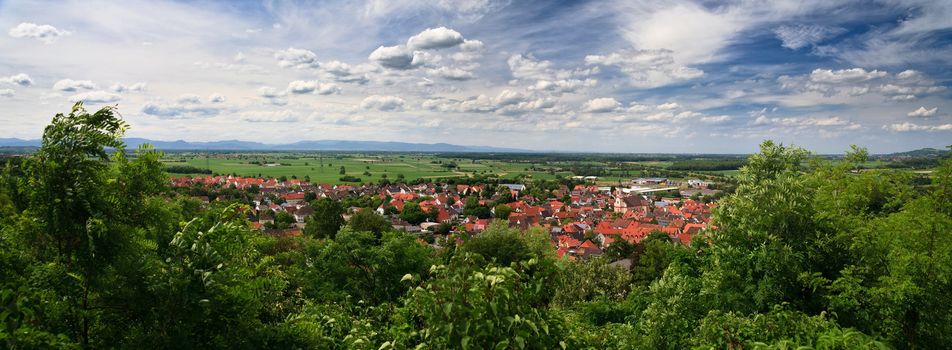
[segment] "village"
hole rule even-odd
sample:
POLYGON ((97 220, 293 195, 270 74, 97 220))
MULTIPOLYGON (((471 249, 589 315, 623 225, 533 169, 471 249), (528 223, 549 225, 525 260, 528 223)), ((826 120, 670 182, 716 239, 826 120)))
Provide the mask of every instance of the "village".
MULTIPOLYGON (((171 187, 178 189, 225 189, 247 193, 251 210, 248 217, 255 229, 272 236, 300 236, 309 218, 315 214, 311 201, 323 198, 341 202, 360 198, 371 199, 362 203, 374 203, 373 207, 361 206, 347 207, 343 216, 345 220, 362 210, 371 210, 387 219, 394 229, 432 238, 427 243, 438 245, 432 234, 463 233, 476 236, 495 221, 507 222, 510 227, 522 229, 542 229, 550 234, 553 247, 559 257, 574 260, 601 256, 608 247, 621 240, 636 244, 653 232, 667 235, 672 242, 689 245, 692 239, 710 227, 711 211, 716 205, 715 199, 721 193, 712 182, 695 179, 675 181, 664 178, 639 178, 630 180, 630 187, 600 186, 591 183, 591 179, 577 179, 572 186, 560 184, 545 199, 530 195, 526 184, 456 184, 433 182, 414 184, 315 184, 304 180, 227 176, 171 177, 171 187), (404 214, 409 202, 425 214, 409 220, 404 214)), ((196 196, 205 203, 209 202, 209 196, 196 196)), ((214 200, 227 200, 229 196, 218 196, 214 200)))

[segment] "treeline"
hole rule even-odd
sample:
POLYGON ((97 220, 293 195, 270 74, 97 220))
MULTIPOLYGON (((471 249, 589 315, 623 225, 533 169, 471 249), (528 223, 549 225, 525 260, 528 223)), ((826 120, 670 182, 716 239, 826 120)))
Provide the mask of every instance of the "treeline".
POLYGON ((928 188, 913 187, 908 172, 881 171, 854 173, 851 164, 813 160, 802 150, 766 142, 739 175, 737 190, 718 205, 713 218, 718 229, 694 236, 689 246, 674 244, 667 235, 654 234, 635 244, 618 242, 607 249, 606 258, 575 262, 556 258, 549 233, 539 228, 521 232, 496 222, 481 234, 438 237, 433 247, 404 232, 394 232, 387 219, 366 208, 345 221, 343 203, 316 198, 302 237, 273 237, 251 229, 247 198, 207 204, 170 192, 159 152, 143 146, 134 158, 103 152, 106 147, 122 147, 121 134, 127 127, 110 106, 90 115, 78 104, 69 115, 58 114, 44 132, 44 146, 34 156, 8 163, 0 176, 0 342, 4 348, 315 349, 879 349, 940 349, 952 344, 952 200, 952 160, 943 160, 928 188))
POLYGON ((163 171, 174 174, 210 174, 214 173, 209 169, 201 168, 189 165, 170 165, 164 167, 163 171))
POLYGON ((736 170, 745 165, 746 163, 746 159, 692 159, 688 160, 680 160, 676 161, 666 169, 672 170, 691 171, 711 171, 732 170, 736 170))

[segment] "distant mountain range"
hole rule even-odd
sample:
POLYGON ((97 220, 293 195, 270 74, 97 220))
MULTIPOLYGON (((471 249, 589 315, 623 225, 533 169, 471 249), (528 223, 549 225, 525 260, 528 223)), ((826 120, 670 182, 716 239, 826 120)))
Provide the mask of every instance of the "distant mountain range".
MULTIPOLYGON (((429 144, 421 143, 334 140, 302 141, 285 144, 268 144, 248 141, 232 140, 205 142, 190 142, 181 140, 173 141, 162 141, 139 138, 125 138, 127 149, 135 149, 141 144, 149 143, 161 150, 205 150, 228 151, 316 151, 320 150, 335 151, 384 151, 407 152, 506 152, 510 153, 523 152, 530 152, 530 150, 484 146, 469 146, 440 143, 429 144)), ((26 140, 14 138, 0 138, 0 147, 37 147, 41 146, 41 140, 26 140)))

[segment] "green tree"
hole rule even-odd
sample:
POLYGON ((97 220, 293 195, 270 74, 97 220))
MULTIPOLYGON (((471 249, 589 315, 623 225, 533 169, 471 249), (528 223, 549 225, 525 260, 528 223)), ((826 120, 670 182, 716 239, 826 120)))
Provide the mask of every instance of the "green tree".
POLYGON ((344 209, 338 201, 325 197, 313 202, 312 207, 314 210, 314 214, 307 218, 304 233, 310 237, 323 238, 333 238, 344 223, 343 215, 344 209))
POLYGON ((406 202, 403 209, 400 214, 400 218, 414 225, 419 224, 426 220, 427 216, 427 213, 423 211, 418 203, 414 202, 406 202))
POLYGON ((371 232, 378 238, 382 236, 384 232, 389 232, 393 230, 393 226, 387 219, 368 208, 365 208, 360 210, 349 219, 348 224, 353 231, 360 231, 371 232))
POLYGON ((80 296, 67 298, 75 322, 71 322, 73 332, 84 346, 90 345, 90 333, 94 287, 129 237, 118 231, 118 226, 113 224, 123 220, 117 211, 121 199, 112 191, 107 190, 110 172, 109 157, 105 147, 117 148, 119 153, 123 151, 122 136, 128 125, 116 114, 114 107, 105 107, 94 113, 87 113, 81 102, 76 104, 68 115, 57 114, 44 131, 42 145, 33 157, 29 172, 29 186, 33 189, 30 198, 30 215, 35 215, 38 225, 35 232, 34 248, 51 261, 65 267, 64 273, 76 277, 80 296))
POLYGON ((496 218, 504 220, 507 220, 509 216, 512 212, 512 208, 508 206, 503 204, 499 204, 494 208, 495 216, 496 218))

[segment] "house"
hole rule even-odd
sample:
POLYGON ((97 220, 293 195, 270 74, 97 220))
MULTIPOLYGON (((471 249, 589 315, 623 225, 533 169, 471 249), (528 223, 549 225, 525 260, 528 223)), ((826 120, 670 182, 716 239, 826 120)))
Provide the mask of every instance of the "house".
POLYGON ((512 191, 519 192, 525 191, 526 187, 525 185, 521 184, 502 184, 499 186, 504 186, 508 188, 512 191))
POLYGON ((295 219, 298 223, 304 223, 307 217, 308 217, 314 214, 314 211, 312 207, 308 206, 303 206, 298 209, 293 215, 295 219))
POLYGON ((614 212, 624 214, 630 211, 634 210, 645 211, 653 204, 647 200, 643 197, 639 195, 633 195, 631 196, 616 196, 614 204, 614 212))

